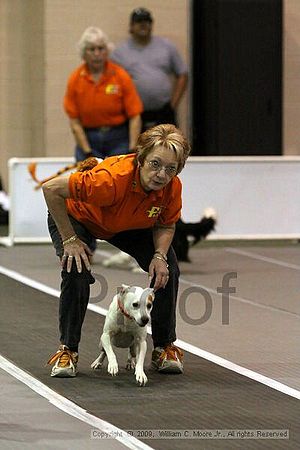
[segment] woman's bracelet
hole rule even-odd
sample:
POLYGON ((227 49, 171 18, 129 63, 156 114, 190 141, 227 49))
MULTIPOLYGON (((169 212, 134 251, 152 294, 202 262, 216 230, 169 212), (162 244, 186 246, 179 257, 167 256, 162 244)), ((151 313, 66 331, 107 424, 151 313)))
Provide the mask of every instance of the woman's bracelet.
POLYGON ((67 239, 62 241, 63 246, 64 246, 73 242, 75 242, 78 238, 79 237, 75 234, 76 235, 73 235, 67 239))
POLYGON ((166 260, 164 260, 166 259, 162 257, 155 254, 154 253, 153 259, 158 259, 164 262, 165 263, 167 268, 169 267, 169 266, 166 260))
POLYGON ((156 254, 159 255, 167 262, 167 255, 159 251, 155 251, 154 254, 155 256, 156 254))

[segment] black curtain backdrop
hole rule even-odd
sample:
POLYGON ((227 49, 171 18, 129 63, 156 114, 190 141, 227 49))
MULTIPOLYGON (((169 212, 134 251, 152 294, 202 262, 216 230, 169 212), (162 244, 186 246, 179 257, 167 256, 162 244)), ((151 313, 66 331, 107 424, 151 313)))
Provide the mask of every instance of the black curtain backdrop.
POLYGON ((192 5, 192 40, 193 44, 192 59, 192 131, 193 155, 282 155, 282 0, 193 0, 192 5))

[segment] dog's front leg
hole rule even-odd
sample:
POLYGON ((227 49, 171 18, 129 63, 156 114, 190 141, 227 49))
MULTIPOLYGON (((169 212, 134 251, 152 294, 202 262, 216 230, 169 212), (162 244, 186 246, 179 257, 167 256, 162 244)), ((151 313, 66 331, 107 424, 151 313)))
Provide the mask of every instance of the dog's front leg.
POLYGON ((147 343, 145 340, 138 342, 137 347, 138 351, 137 352, 137 360, 135 370, 136 381, 141 385, 139 386, 144 386, 147 382, 148 380, 146 375, 144 372, 144 362, 147 349, 147 343))
POLYGON ((105 350, 102 348, 100 353, 98 357, 96 359, 91 365, 91 368, 95 370, 100 369, 102 366, 102 364, 106 356, 105 350))
POLYGON ((108 361, 108 373, 109 373, 113 376, 117 375, 118 371, 118 365, 116 357, 111 344, 111 341, 109 333, 103 333, 101 337, 101 342, 106 354, 108 361))
POLYGON ((131 370, 135 368, 136 349, 136 344, 133 344, 128 350, 128 357, 126 366, 126 370, 131 370))

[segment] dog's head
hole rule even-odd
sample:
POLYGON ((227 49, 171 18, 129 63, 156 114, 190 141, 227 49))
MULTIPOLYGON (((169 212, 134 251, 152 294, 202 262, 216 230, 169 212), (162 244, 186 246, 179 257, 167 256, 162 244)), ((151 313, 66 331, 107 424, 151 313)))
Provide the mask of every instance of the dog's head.
POLYGON ((119 300, 128 316, 134 319, 139 326, 144 327, 149 321, 154 299, 154 290, 151 288, 142 289, 144 288, 137 286, 128 286, 123 284, 121 288, 118 289, 118 296, 119 300))

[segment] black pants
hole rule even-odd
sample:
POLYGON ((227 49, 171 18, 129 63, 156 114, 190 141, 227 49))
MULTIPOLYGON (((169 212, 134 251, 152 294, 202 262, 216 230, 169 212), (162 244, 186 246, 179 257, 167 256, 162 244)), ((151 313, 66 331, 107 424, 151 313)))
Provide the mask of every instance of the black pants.
POLYGON ((176 115, 175 111, 171 107, 170 103, 166 103, 161 109, 157 110, 146 110, 142 113, 141 117, 142 121, 142 132, 156 125, 169 123, 177 126, 176 115))
MULTIPOLYGON (((60 341, 72 350, 77 351, 81 336, 81 330, 90 296, 90 285, 95 281, 91 273, 87 271, 84 265, 81 273, 77 273, 76 264, 74 260, 71 272, 67 273, 64 267, 61 274, 61 290, 59 310, 59 319, 60 341)), ((175 253, 172 247, 168 251, 169 281, 164 289, 159 289, 155 294, 155 299, 151 314, 152 336, 154 347, 158 346, 162 347, 176 340, 176 305, 178 289, 179 269, 175 253)), ((154 246, 151 228, 120 232, 107 241, 116 247, 134 257, 142 268, 147 272, 154 253, 154 246)), ((62 258, 63 252, 62 240, 53 219, 49 214, 48 219, 49 232, 58 256, 62 258)), ((92 243, 94 238, 84 226, 72 217, 70 217, 75 232, 88 246, 92 243)))

